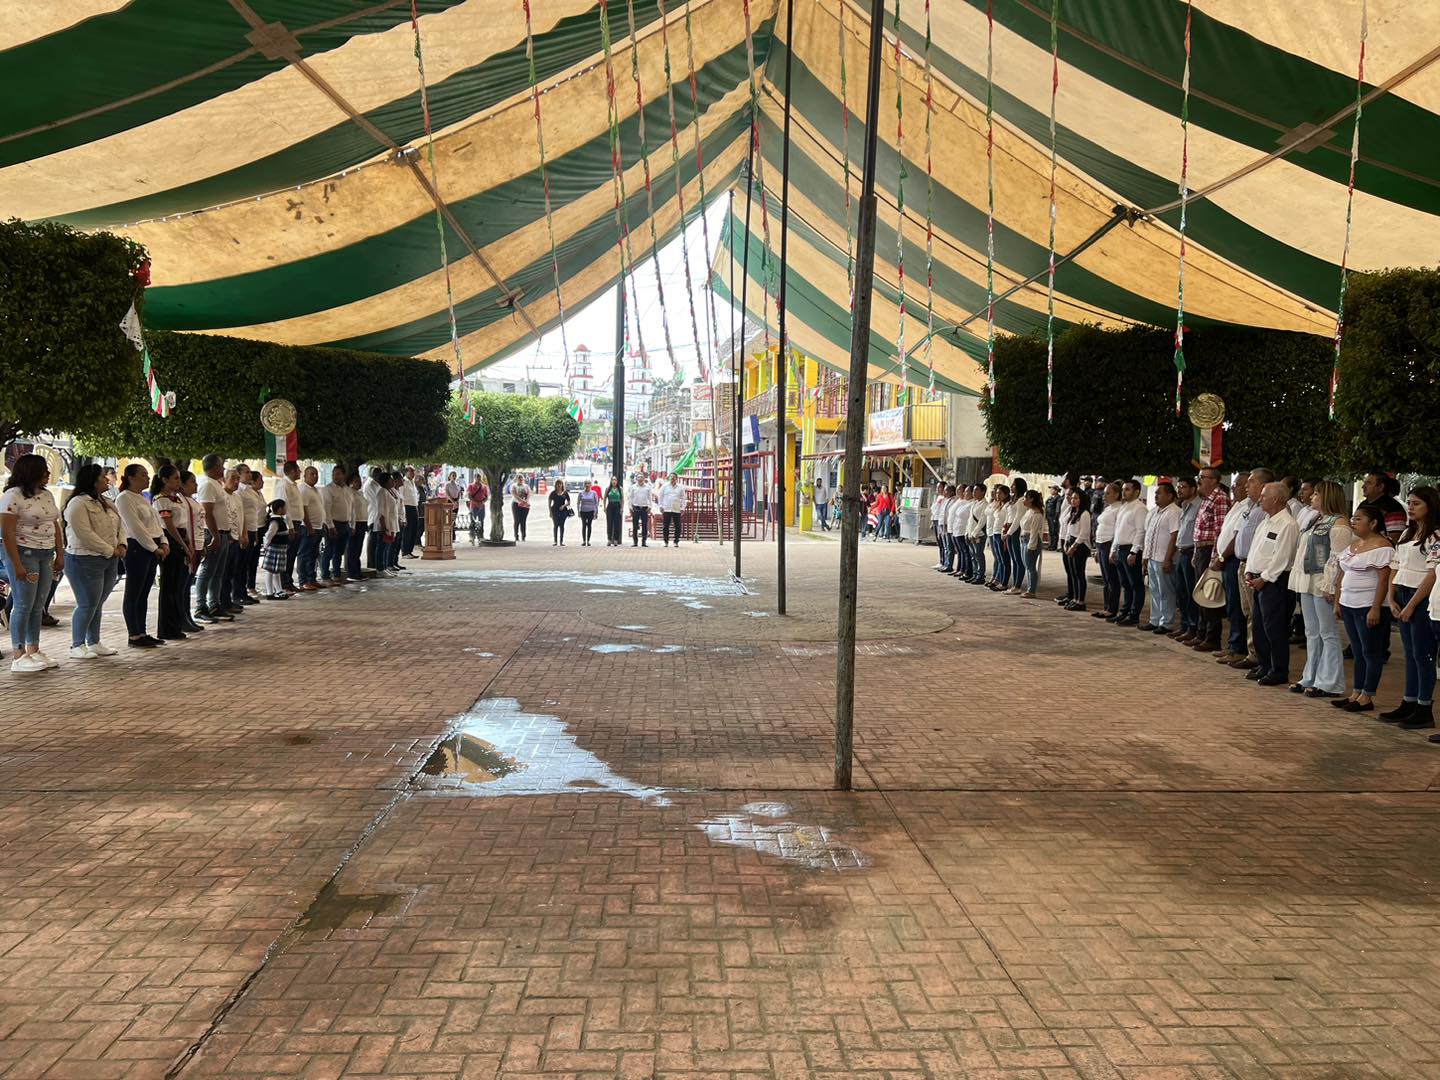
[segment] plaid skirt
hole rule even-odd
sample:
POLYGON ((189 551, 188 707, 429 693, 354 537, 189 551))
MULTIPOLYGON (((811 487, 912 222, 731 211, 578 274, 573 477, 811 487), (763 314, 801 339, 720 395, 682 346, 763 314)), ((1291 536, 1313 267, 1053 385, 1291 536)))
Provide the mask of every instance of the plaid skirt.
POLYGON ((263 553, 261 567, 265 572, 282 573, 286 568, 288 545, 276 544, 271 544, 266 546, 263 553))

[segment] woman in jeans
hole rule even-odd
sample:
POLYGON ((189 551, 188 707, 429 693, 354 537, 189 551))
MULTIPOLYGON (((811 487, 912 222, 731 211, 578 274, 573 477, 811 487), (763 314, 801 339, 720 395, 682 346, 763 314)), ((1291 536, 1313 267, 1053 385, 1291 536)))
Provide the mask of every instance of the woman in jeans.
MULTIPOLYGON (((1045 522, 1043 501, 1038 491, 1030 490, 1023 495, 1022 512, 1012 538, 1012 543, 1022 555, 1024 571, 1023 586, 1011 589, 1023 598, 1035 599, 1039 575, 1039 565, 1045 522)), ((1017 578, 1017 583, 1023 579, 1017 578)))
POLYGON ((1353 542, 1338 555, 1339 573, 1335 611, 1343 619, 1354 658, 1354 690, 1348 698, 1334 700, 1330 704, 1349 712, 1368 712, 1374 709, 1373 699, 1383 671, 1386 630, 1383 607, 1387 594, 1393 556, 1392 545, 1386 533, 1383 512, 1368 504, 1361 504, 1352 517, 1353 542))
POLYGON ((1094 618, 1114 619, 1118 616, 1120 599, 1120 568, 1112 563, 1110 557, 1120 505, 1121 489, 1119 483, 1111 482, 1106 485, 1103 491, 1103 508, 1096 519, 1095 537, 1097 558, 1102 577, 1103 590, 1102 609, 1092 614, 1094 618))
POLYGON ((519 477, 514 483, 511 490, 513 523, 516 540, 524 542, 527 538, 527 526, 531 492, 523 477, 519 477))
POLYGON ((1089 502, 1084 492, 1073 488, 1067 496, 1068 506, 1061 510, 1060 545, 1067 577, 1067 594, 1061 601, 1066 610, 1085 611, 1088 585, 1086 575, 1091 534, 1091 516, 1088 509, 1089 502))
POLYGON ((12 597, 10 630, 14 654, 10 670, 19 673, 37 672, 59 665, 40 650, 41 618, 53 575, 62 571, 64 560, 60 511, 46 485, 51 475, 44 458, 31 453, 18 457, 0 498, 0 527, 12 597))
POLYGON ((1306 637, 1306 663, 1300 680, 1290 687, 1291 692, 1314 698, 1338 698, 1344 691, 1344 669, 1339 629, 1334 611, 1338 554, 1351 544, 1353 536, 1346 514, 1344 490, 1336 482, 1323 480, 1314 483, 1310 506, 1315 512, 1299 535, 1296 554, 1289 578, 1289 586, 1298 596, 1306 637))
POLYGON ((71 616, 72 645, 69 652, 70 658, 85 659, 116 655, 116 650, 100 642, 101 609, 116 585, 119 561, 126 551, 122 522, 111 500, 106 497, 109 481, 102 467, 94 463, 83 466, 78 472, 75 487, 64 506, 68 576, 77 602, 71 616))
POLYGON ((599 494, 595 488, 586 483, 580 491, 576 499, 576 508, 581 521, 582 534, 582 546, 590 546, 593 524, 599 508, 599 494))
POLYGON ((1427 554, 1440 534, 1440 495, 1433 486, 1420 486, 1411 491, 1407 499, 1408 524, 1397 545, 1391 567, 1388 604, 1391 614, 1398 620, 1405 657, 1405 687, 1402 702, 1396 709, 1380 714, 1381 719, 1411 730, 1435 727, 1432 702, 1436 680, 1436 637, 1428 600, 1435 582, 1435 573, 1427 563, 1427 554))
POLYGON ((121 492, 116 499, 116 506, 122 520, 127 538, 126 567, 123 606, 130 648, 154 648, 164 643, 148 634, 145 628, 149 597, 154 584, 158 565, 170 554, 160 520, 154 508, 141 494, 149 483, 148 470, 141 463, 127 465, 122 476, 121 492))
MULTIPOLYGON (((1027 553, 1028 547, 1021 535, 1021 524, 1028 508, 1026 497, 1028 493, 1028 486, 1023 478, 1017 477, 1013 481, 1011 493, 1011 511, 1009 516, 1010 526, 1008 534, 1008 545, 1011 562, 1011 593, 1017 593, 1023 589, 1028 569, 1027 553)), ((1043 526, 1043 500, 1041 510, 1043 526)))

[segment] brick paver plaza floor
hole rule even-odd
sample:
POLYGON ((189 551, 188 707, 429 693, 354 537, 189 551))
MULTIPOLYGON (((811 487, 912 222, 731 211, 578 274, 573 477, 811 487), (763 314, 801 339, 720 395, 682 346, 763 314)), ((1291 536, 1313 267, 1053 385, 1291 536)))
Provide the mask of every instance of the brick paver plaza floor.
MULTIPOLYGON (((774 547, 746 547, 746 594, 730 586, 728 555, 715 547, 464 550, 456 562, 418 564, 408 579, 261 607, 184 645, 0 681, 0 1077, 729 1077, 1003 1078, 1007 1080, 1440 1077, 1440 750, 1422 737, 1246 682, 1192 651, 1057 609, 951 583, 928 570, 934 549, 867 545, 862 554, 856 792, 832 792, 837 544, 792 540, 789 618, 774 615, 774 547)), ((1393 703, 1399 671, 1390 670, 1380 698, 1393 703)), ((124 638, 117 611, 106 639, 124 638)))

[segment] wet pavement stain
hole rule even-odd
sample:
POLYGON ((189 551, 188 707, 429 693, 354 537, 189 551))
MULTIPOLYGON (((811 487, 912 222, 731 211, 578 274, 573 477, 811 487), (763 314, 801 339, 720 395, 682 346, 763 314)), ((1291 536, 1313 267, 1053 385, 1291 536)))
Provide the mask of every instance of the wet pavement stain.
POLYGON ((436 576, 493 584, 573 584, 594 587, 586 592, 604 589, 616 591, 638 590, 650 595, 667 595, 682 601, 693 601, 700 597, 748 596, 745 586, 734 579, 707 578, 676 574, 633 571, 601 571, 591 572, 556 570, 544 571, 510 570, 457 570, 442 572, 436 576))
POLYGON ((512 758, 508 758, 486 741, 464 733, 458 733, 443 741, 432 753, 421 768, 423 776, 448 779, 459 785, 471 785, 489 783, 506 776, 524 767, 512 758))
POLYGON ((792 809, 784 803, 760 802, 743 805, 738 813, 717 815, 699 822, 698 827, 713 841, 730 846, 747 848, 777 857, 813 870, 837 870, 862 868, 870 865, 870 860, 857 849, 837 837, 825 826, 787 820, 792 809))
POLYGON ((322 889, 300 920, 298 930, 303 933, 363 928, 374 918, 394 912, 407 897, 403 893, 344 894, 339 892, 336 884, 333 880, 322 889))

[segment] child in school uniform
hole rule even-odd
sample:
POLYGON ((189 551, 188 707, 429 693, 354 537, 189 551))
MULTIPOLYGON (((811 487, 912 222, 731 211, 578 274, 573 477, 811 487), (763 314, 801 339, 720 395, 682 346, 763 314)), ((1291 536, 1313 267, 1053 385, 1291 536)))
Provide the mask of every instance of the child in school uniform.
POLYGON ((261 567, 264 573, 264 598, 272 600, 288 600, 290 595, 283 586, 283 574, 285 570, 289 545, 288 522, 286 513, 287 505, 284 499, 275 499, 268 506, 268 517, 263 534, 263 553, 261 567))

